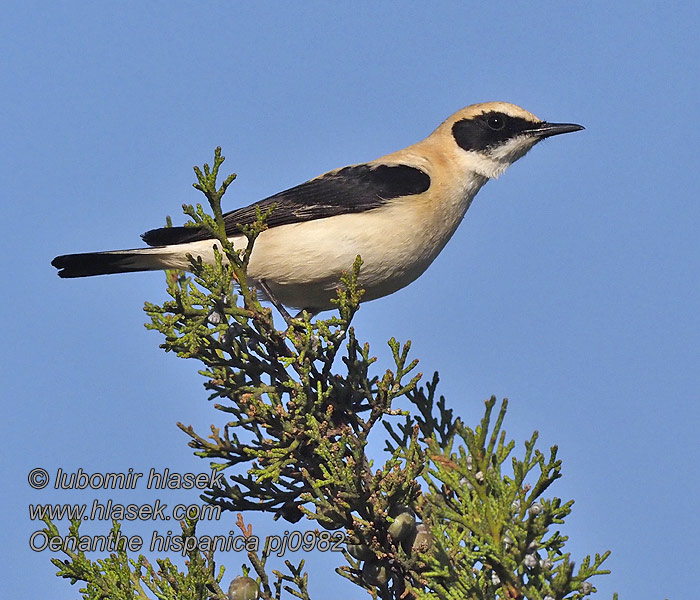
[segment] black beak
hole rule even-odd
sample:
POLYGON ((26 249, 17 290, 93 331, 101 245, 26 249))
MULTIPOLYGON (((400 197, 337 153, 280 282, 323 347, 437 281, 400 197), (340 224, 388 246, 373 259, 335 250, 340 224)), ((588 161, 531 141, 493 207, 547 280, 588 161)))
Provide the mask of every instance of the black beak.
POLYGON ((583 126, 577 124, 561 123, 556 123, 540 122, 526 132, 543 139, 544 138, 566 133, 573 132, 585 129, 583 126))

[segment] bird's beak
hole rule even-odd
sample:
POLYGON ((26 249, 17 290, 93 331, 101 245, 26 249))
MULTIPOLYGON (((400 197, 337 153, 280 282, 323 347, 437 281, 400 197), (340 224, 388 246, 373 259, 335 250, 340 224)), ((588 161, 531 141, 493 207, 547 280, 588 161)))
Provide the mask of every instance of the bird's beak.
POLYGON ((565 133, 573 132, 585 129, 583 126, 577 124, 563 123, 555 123, 541 122, 532 127, 527 133, 542 139, 548 137, 565 133))

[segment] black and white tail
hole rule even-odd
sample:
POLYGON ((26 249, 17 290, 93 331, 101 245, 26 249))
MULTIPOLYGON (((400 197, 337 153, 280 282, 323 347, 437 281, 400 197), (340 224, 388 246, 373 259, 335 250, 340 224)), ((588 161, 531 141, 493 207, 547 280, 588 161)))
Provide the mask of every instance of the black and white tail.
POLYGON ((58 275, 63 278, 70 278, 85 277, 108 274, 158 270, 177 267, 171 264, 172 250, 167 248, 146 248, 127 250, 83 253, 58 256, 50 263, 59 270, 58 275))
POLYGON ((84 253, 56 256, 51 264, 59 270, 58 275, 63 278, 74 278, 110 274, 171 269, 187 270, 190 264, 187 254, 213 260, 212 240, 208 239, 206 234, 196 227, 167 227, 151 230, 142 235, 143 240, 152 247, 144 248, 84 253))

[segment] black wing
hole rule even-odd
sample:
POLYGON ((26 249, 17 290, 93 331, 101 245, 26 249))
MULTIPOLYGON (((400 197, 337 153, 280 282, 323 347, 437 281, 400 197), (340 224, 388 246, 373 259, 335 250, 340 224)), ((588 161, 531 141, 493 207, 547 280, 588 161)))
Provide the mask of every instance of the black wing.
MULTIPOLYGON (((274 205, 273 211, 266 220, 268 228, 349 213, 361 212, 379 207, 394 198, 423 193, 430 187, 429 175, 418 168, 405 165, 374 165, 362 164, 336 170, 245 207, 226 213, 224 219, 228 237, 242 232, 241 226, 254 223, 256 219, 256 207, 264 212, 274 205)), ((196 227, 171 227, 155 229, 147 232, 141 237, 148 245, 157 246, 205 240, 211 237, 206 231, 196 227)))

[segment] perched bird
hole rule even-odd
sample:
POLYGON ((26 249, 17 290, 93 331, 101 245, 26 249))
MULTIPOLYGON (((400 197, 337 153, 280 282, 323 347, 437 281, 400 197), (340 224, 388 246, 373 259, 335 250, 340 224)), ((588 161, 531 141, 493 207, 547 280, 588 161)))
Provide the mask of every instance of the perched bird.
MULTIPOLYGON (((257 239, 249 262, 248 277, 284 305, 316 312, 329 309, 342 272, 349 270, 358 254, 363 260, 359 283, 365 290, 364 301, 386 296, 410 284, 428 268, 452 236, 480 188, 490 179, 497 177, 543 138, 584 129, 578 124, 544 122, 518 106, 501 102, 490 102, 464 107, 444 121, 429 137, 413 145, 369 162, 336 169, 251 205, 225 213, 226 231, 235 248, 245 248, 247 241, 240 227, 256 220, 256 206, 264 210, 275 205, 266 222, 268 227, 257 239)), ((189 269, 188 254, 212 262, 214 241, 204 229, 181 227, 152 229, 141 236, 150 248, 65 255, 56 257, 52 262, 61 278, 81 277, 114 273, 168 269, 189 269)))

